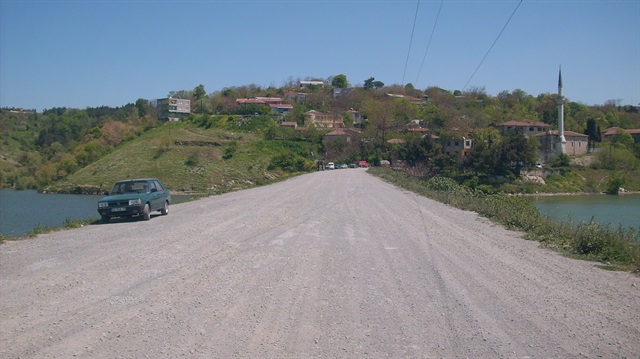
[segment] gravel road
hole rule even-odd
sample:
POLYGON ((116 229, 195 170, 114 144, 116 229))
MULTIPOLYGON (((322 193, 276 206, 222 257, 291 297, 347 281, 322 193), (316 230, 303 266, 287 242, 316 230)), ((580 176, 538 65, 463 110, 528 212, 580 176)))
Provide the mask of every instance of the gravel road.
POLYGON ((313 173, 268 186, 236 192, 172 206, 168 216, 155 216, 149 221, 122 221, 47 234, 31 239, 0 244, 0 358, 67 358, 71 357, 150 358, 200 357, 205 358, 571 358, 637 358, 640 354, 640 278, 631 274, 601 270, 592 263, 565 258, 477 216, 401 190, 357 168, 313 173))

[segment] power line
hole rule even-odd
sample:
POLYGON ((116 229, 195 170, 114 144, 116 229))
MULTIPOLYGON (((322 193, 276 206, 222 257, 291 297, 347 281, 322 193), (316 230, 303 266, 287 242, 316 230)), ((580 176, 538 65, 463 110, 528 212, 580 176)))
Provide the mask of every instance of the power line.
POLYGON ((523 1, 524 0, 520 0, 520 1, 503 27, 491 46, 487 52, 484 56, 479 64, 469 79, 465 84, 462 90, 463 91, 465 90, 467 86, 483 63, 486 58, 504 31, 514 15, 523 1))
POLYGON ((431 44, 432 40, 440 14, 443 4, 444 0, 442 0, 438 11, 432 31, 425 51, 416 79, 416 84, 417 84, 423 67, 424 63, 425 60, 431 44))
POLYGON ((413 40, 414 33, 417 20, 419 6, 420 4, 420 0, 418 0, 415 13, 413 25, 411 34, 410 38, 410 42, 404 69, 403 73, 402 82, 403 87, 404 85, 404 81, 410 55, 411 48, 413 40))

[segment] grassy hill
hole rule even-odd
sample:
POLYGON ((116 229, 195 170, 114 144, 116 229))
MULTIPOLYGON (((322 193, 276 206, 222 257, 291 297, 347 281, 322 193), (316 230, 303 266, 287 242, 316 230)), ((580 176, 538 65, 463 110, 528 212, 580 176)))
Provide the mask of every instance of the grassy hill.
MULTIPOLYGON (((155 128, 120 146, 115 151, 46 188, 49 192, 84 193, 94 193, 107 191, 115 181, 128 178, 157 177, 173 191, 206 195, 215 194, 266 184, 292 176, 297 172, 278 166, 279 162, 273 160, 296 156, 300 159, 308 156, 311 151, 312 143, 301 141, 277 140, 265 140, 260 131, 236 131, 218 128, 208 128, 192 122, 171 122, 155 128)), ((305 158, 303 171, 313 169, 313 160, 305 158)))

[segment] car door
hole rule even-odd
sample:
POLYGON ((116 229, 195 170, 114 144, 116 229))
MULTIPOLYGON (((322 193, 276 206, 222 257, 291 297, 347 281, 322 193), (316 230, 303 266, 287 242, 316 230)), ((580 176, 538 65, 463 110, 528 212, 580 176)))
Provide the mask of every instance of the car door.
POLYGON ((159 199, 159 193, 157 190, 156 184, 152 181, 148 181, 149 191, 150 191, 149 196, 150 207, 151 211, 153 211, 158 210, 161 206, 159 199))
POLYGON ((161 184, 156 180, 152 180, 152 185, 156 190, 157 191, 153 193, 154 195, 154 199, 156 202, 156 209, 161 209, 164 207, 164 203, 166 200, 166 195, 165 190, 161 184))

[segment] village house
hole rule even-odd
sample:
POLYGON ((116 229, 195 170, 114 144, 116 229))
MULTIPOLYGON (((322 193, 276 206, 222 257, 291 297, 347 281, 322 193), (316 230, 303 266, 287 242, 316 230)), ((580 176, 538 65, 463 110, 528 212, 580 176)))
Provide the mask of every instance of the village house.
POLYGON ((549 131, 551 127, 550 125, 545 123, 539 122, 535 122, 528 120, 522 121, 508 121, 499 126, 499 129, 502 135, 506 135, 514 133, 521 133, 527 137, 535 135, 549 131))
POLYGON ((364 116, 358 111, 354 110, 355 109, 351 109, 346 112, 349 114, 353 117, 355 126, 361 126, 362 124, 365 120, 364 116))
POLYGON ((355 128, 339 128, 324 135, 323 138, 324 141, 328 141, 348 143, 357 142, 360 135, 360 130, 355 128))
POLYGON ((158 99, 156 102, 156 105, 158 109, 158 114, 157 116, 159 120, 172 121, 177 121, 182 118, 190 115, 190 99, 181 99, 169 97, 169 98, 158 99))
POLYGON ((428 97, 426 96, 422 98, 412 97, 413 96, 408 96, 397 94, 393 94, 387 93, 386 95, 389 97, 404 99, 405 99, 412 103, 419 105, 423 105, 427 104, 428 100, 428 97))
POLYGON ((341 88, 333 87, 332 90, 332 95, 334 99, 342 97, 346 97, 350 95, 350 93, 356 88, 341 88))
MULTIPOLYGON (((563 144, 563 153, 570 156, 576 156, 586 154, 588 150, 588 136, 580 133, 564 130, 564 136, 567 142, 563 144)), ((541 162, 546 163, 551 158, 555 156, 559 150, 560 143, 557 140, 559 131, 555 130, 535 135, 540 143, 540 152, 541 162)))
POLYGON ((269 104, 270 109, 272 114, 278 114, 283 115, 287 113, 293 109, 293 105, 284 103, 280 103, 282 104, 269 104))
POLYGON ((297 122, 293 122, 283 121, 280 125, 283 127, 290 127, 294 129, 297 129, 298 127, 297 122))
POLYGON ((472 147, 473 143, 472 138, 460 137, 462 138, 448 139, 442 139, 441 143, 442 145, 442 150, 445 155, 455 155, 459 158, 463 159, 466 158, 472 147))
POLYGON ((428 130, 426 121, 418 119, 412 119, 405 127, 408 132, 428 133, 428 130))
POLYGON ((239 106, 252 104, 261 105, 279 105, 284 103, 282 98, 270 97, 255 97, 253 98, 240 98, 236 99, 236 104, 239 106))
POLYGON ((635 143, 640 143, 640 129, 622 129, 618 127, 612 127, 607 129, 606 129, 604 133, 602 133, 602 139, 604 140, 608 140, 612 136, 617 134, 619 129, 625 132, 630 134, 633 138, 635 143))
POLYGON ((343 119, 341 115, 337 114, 327 114, 323 113, 313 110, 312 110, 305 113, 305 127, 313 126, 323 128, 340 128, 345 127, 343 119))
POLYGON ((305 104, 307 100, 308 93, 288 90, 284 92, 284 99, 290 102, 294 102, 298 104, 305 104))
POLYGON ((317 87, 324 88, 325 84, 324 81, 318 80, 302 80, 304 81, 299 81, 299 86, 300 88, 313 87, 317 87))

